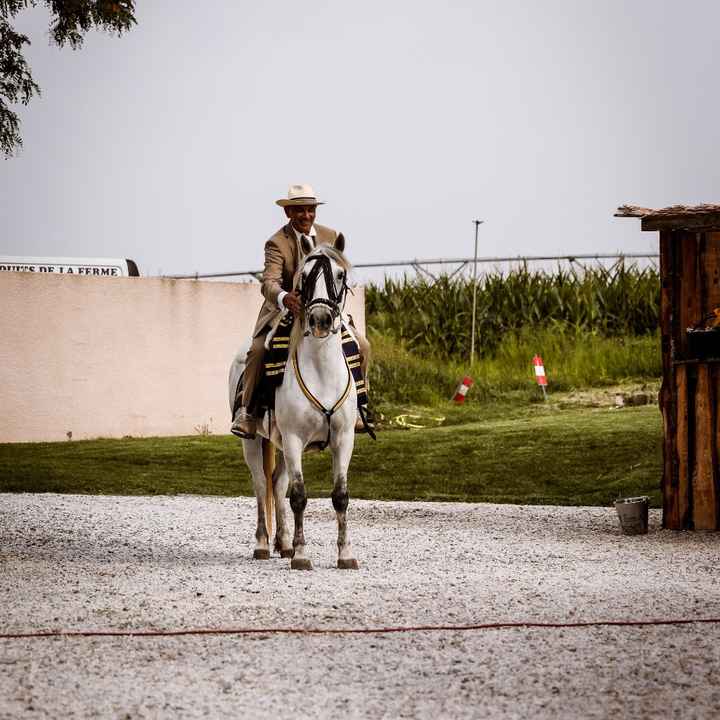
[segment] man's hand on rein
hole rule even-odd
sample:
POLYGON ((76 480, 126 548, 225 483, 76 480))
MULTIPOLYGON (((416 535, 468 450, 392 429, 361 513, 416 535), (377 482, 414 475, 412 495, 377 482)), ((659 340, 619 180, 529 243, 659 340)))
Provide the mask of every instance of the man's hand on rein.
POLYGON ((293 291, 287 293, 282 300, 283 304, 295 315, 299 315, 301 308, 301 301, 299 293, 297 291, 293 291))

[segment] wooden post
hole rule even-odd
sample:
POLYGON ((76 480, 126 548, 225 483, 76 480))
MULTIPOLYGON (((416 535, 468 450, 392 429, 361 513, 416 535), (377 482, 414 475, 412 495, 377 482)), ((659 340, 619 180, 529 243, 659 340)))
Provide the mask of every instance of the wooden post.
POLYGON ((678 356, 684 359, 687 355, 688 343, 686 329, 693 326, 701 320, 703 314, 701 304, 701 287, 699 261, 699 234, 690 232, 678 231, 673 241, 681 252, 680 265, 679 290, 676 311, 679 320, 678 333, 676 338, 678 356))
POLYGON ((668 527, 672 529, 686 529, 690 510, 689 503, 690 481, 689 475, 690 471, 689 462, 690 439, 689 428, 690 419, 687 366, 681 365, 676 368, 675 376, 677 397, 676 448, 678 460, 678 479, 677 494, 675 500, 674 516, 668 527))
POLYGON ((263 439, 262 443, 263 453, 263 465, 266 482, 265 507, 265 517, 269 543, 272 547, 274 504, 273 497, 273 485, 272 478, 275 468, 275 447, 269 440, 263 439))
POLYGON ((698 375, 695 406, 695 466, 692 478, 692 492, 694 511, 694 525, 696 530, 717 530, 715 480, 717 461, 714 439, 715 413, 715 399, 711 381, 710 366, 704 362, 698 366, 698 375))
POLYGON ((716 307, 720 305, 720 233, 715 232, 705 234, 701 250, 700 261, 703 304, 703 309, 709 313, 716 307))
POLYGON ((716 490, 715 497, 716 506, 715 506, 717 529, 720 529, 720 426, 720 414, 717 409, 717 403, 720 402, 720 368, 715 366, 711 374, 712 392, 714 399, 714 420, 715 426, 713 430, 713 445, 714 481, 716 490))
POLYGON ((676 451, 677 431, 677 389, 673 372, 671 352, 673 345, 672 324, 675 289, 674 277, 675 269, 671 230, 660 231, 660 269, 661 291, 660 316, 663 379, 660 394, 660 406, 663 418, 663 470, 662 483, 663 505, 663 527, 676 530, 681 528, 678 505, 679 470, 676 451))

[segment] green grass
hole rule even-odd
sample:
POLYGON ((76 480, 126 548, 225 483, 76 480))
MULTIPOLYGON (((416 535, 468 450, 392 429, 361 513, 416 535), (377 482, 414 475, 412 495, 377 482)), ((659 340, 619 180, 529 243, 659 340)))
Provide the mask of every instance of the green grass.
POLYGON ((379 404, 408 403, 431 406, 448 401, 463 375, 470 375, 476 383, 468 399, 469 403, 513 399, 524 403, 538 396, 532 361, 534 354, 542 355, 551 389, 555 392, 621 383, 653 381, 661 375, 660 339, 657 333, 642 336, 608 337, 596 332, 559 325, 555 327, 526 328, 505 335, 493 355, 476 359, 475 364, 442 359, 436 354, 409 350, 405 344, 384 333, 370 330, 369 336, 373 349, 373 363, 371 369, 371 390, 374 402, 379 404))
POLYGON ((659 377, 662 371, 659 333, 639 336, 608 337, 596 331, 589 331, 558 325, 546 328, 524 328, 517 333, 510 333, 505 336, 492 357, 479 360, 473 368, 476 377, 487 388, 502 389, 520 389, 535 385, 534 370, 531 363, 535 353, 542 356, 547 375, 555 390, 568 390, 573 388, 596 387, 620 382, 637 381, 659 377))
MULTIPOLYGON (((596 389, 620 383, 642 384, 656 391, 661 370, 658 335, 609 337, 598 332, 561 326, 526 327, 504 334, 493 353, 479 358, 473 366, 443 358, 442 353, 411 351, 387 332, 370 332, 374 358, 370 376, 373 405, 385 417, 377 444, 365 437, 358 438, 350 470, 350 490, 352 497, 374 499, 483 501, 498 502, 606 505, 619 495, 648 494, 657 507, 661 472, 661 418, 656 406, 617 410, 607 407, 609 390, 596 389), (545 404, 535 382, 531 359, 536 352, 543 356, 550 385, 550 401, 545 404), (421 416, 420 424, 436 424, 431 418, 443 418, 439 428, 400 431, 391 420, 404 412, 421 416), (469 373, 476 381, 463 407, 448 402, 460 378, 469 373)), ((231 436, 180 437, 0 445, 0 491, 111 494, 172 494, 251 495, 252 487, 237 440, 231 436)), ((331 488, 330 455, 306 454, 304 462, 310 496, 328 496, 331 488)))
MULTIPOLYGON (((661 421, 657 406, 619 409, 574 406, 564 408, 556 403, 517 404, 491 403, 454 409, 448 402, 445 424, 434 429, 381 432, 377 443, 364 436, 358 439, 349 474, 350 497, 380 499, 502 502, 586 505, 606 505, 619 495, 649 494, 655 507, 659 504, 659 484, 661 473, 661 421)), ((232 496, 252 494, 250 480, 237 441, 230 436, 200 436, 196 437, 81 441, 0 445, 0 491, 145 495, 189 493, 232 496)), ((330 457, 327 453, 305 455, 304 464, 310 497, 329 496, 331 488, 330 457)))

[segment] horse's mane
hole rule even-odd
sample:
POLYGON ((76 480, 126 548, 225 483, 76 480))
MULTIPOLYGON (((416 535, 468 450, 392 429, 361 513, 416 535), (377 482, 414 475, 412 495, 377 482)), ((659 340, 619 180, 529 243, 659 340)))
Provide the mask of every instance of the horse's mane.
MULTIPOLYGON (((293 289, 297 288, 299 280, 307 262, 319 256, 326 256, 338 264, 347 274, 351 269, 351 264, 343 253, 332 245, 324 243, 317 246, 308 254, 302 259, 296 272, 293 278, 293 289)), ((289 345, 289 354, 292 355, 301 337, 304 318, 302 314, 296 317, 291 330, 289 345)))

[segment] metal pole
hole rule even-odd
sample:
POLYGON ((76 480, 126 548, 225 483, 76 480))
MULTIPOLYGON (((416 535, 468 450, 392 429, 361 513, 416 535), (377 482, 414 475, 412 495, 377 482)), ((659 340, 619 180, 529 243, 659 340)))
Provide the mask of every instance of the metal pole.
POLYGON ((478 233, 479 225, 485 221, 480 220, 474 220, 475 228, 474 262, 473 267, 473 295, 472 316, 471 339, 470 366, 472 367, 474 361, 475 347, 475 334, 476 312, 477 280, 478 239, 478 233))

